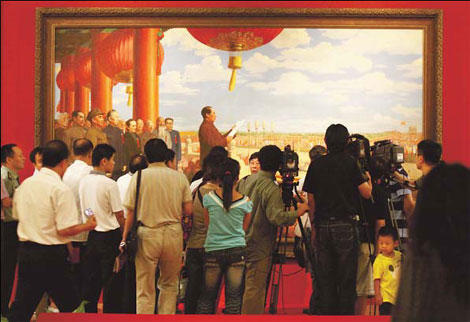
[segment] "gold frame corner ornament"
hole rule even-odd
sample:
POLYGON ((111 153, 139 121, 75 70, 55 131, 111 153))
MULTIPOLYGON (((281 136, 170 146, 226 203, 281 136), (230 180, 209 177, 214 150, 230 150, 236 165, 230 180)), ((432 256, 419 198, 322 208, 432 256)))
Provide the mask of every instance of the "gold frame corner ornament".
POLYGON ((422 29, 424 33, 423 72, 423 138, 433 139, 442 142, 442 69, 443 11, 436 9, 363 9, 355 8, 327 9, 305 8, 286 9, 280 8, 42 8, 36 8, 35 83, 35 146, 40 145, 53 138, 53 118, 55 106, 53 100, 53 65, 55 33, 56 28, 99 28, 142 27, 158 25, 166 29, 180 27, 234 27, 238 26, 255 27, 313 28, 352 28, 391 29, 422 29))

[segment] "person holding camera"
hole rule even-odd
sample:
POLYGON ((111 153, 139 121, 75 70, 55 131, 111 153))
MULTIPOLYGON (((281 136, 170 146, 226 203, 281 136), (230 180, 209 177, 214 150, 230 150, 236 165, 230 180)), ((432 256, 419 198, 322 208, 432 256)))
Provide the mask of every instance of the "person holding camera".
POLYGON ((309 166, 303 190, 307 192, 312 226, 312 237, 315 241, 318 279, 321 284, 319 291, 318 313, 326 315, 353 315, 356 296, 356 280, 358 253, 357 230, 358 194, 367 199, 371 198, 372 188, 369 175, 366 171, 367 180, 362 174, 356 159, 346 153, 345 149, 349 139, 349 132, 343 124, 331 124, 325 134, 325 142, 329 153, 309 166))
POLYGON ((260 149, 258 157, 261 169, 258 173, 250 176, 238 184, 238 191, 242 194, 246 195, 253 201, 252 217, 249 224, 246 236, 246 257, 245 288, 242 306, 242 314, 263 314, 267 279, 276 243, 276 234, 278 226, 294 224, 297 218, 308 211, 307 203, 299 203, 297 211, 293 210, 286 210, 279 190, 279 186, 275 184, 275 173, 279 170, 282 159, 282 152, 277 146, 269 145, 260 149))

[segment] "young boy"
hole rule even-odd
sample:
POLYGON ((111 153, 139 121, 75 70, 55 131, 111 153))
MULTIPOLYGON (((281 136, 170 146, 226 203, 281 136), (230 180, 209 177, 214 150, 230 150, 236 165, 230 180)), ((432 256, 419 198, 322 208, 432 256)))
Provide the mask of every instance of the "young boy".
POLYGON ((379 306, 380 315, 391 315, 395 303, 398 286, 400 272, 400 268, 402 260, 402 254, 394 249, 398 246, 398 233, 394 227, 384 226, 378 231, 378 248, 380 253, 375 260, 373 267, 374 284, 375 296, 376 302, 379 306))

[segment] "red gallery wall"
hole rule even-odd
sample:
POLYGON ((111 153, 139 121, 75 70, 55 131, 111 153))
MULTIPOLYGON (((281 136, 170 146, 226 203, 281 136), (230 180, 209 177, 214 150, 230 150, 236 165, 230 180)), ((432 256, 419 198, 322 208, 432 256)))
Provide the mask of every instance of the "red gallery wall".
MULTIPOLYGON (((256 1, 181 1, 177 2, 169 1, 53 1, 13 2, 1 1, 1 144, 16 142, 27 155, 32 150, 34 143, 34 115, 35 7, 241 7, 308 8, 419 8, 442 9, 444 14, 443 57, 443 137, 444 159, 449 162, 460 162, 470 166, 470 96, 469 83, 470 67, 468 55, 470 51, 470 6, 469 2, 439 1, 435 2, 427 1, 379 1, 375 2, 363 1, 338 2, 326 1, 277 1, 270 2, 256 1)), ((29 161, 20 175, 23 179, 32 173, 32 166, 29 161)))

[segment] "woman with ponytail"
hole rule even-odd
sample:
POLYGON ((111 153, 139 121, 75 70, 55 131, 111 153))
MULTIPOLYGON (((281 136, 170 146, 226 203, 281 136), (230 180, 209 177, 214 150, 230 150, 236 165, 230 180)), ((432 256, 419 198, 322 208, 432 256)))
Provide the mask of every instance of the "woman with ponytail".
POLYGON ((217 170, 216 181, 219 186, 216 190, 205 195, 203 199, 204 212, 208 229, 206 240, 204 245, 206 256, 206 260, 204 268, 204 289, 198 303, 197 314, 214 314, 217 296, 223 276, 225 280, 225 286, 226 314, 240 314, 243 291, 243 277, 245 262, 245 234, 251 215, 252 203, 247 196, 240 194, 235 188, 239 178, 240 166, 236 160, 229 158, 217 170))

